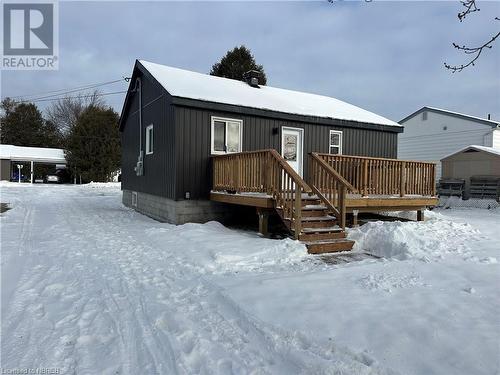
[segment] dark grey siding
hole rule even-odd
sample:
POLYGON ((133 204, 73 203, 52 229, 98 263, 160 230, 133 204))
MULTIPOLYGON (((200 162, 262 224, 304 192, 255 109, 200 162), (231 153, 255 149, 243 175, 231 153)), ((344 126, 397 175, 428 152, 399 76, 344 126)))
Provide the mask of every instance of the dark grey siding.
POLYGON ((308 156, 309 152, 318 152, 327 153, 329 145, 329 130, 343 130, 343 154, 378 157, 397 158, 397 132, 357 128, 342 126, 340 120, 337 125, 333 120, 331 125, 316 124, 254 116, 187 107, 175 106, 175 115, 177 158, 176 199, 183 199, 187 191, 192 199, 204 199, 208 197, 211 186, 211 172, 210 149, 211 116, 229 117, 243 120, 243 151, 272 148, 281 151, 281 127, 286 126, 304 128, 304 175, 307 176, 308 156), (277 134, 273 134, 273 127, 278 129, 277 134))
POLYGON ((174 113, 170 95, 153 80, 147 76, 142 76, 142 98, 143 106, 142 139, 143 149, 145 154, 145 127, 153 123, 154 139, 154 154, 144 155, 144 176, 136 176, 135 169, 139 153, 139 93, 132 94, 122 116, 123 125, 122 130, 122 188, 161 196, 173 199, 175 198, 175 138, 174 113))
POLYGON ((1 159, 0 162, 0 180, 10 180, 11 176, 11 161, 7 159, 1 159))

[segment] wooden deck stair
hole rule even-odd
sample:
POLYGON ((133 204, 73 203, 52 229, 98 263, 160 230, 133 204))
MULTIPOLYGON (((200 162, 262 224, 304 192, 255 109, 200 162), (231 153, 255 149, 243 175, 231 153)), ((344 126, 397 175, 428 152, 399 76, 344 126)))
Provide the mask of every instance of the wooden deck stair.
POLYGON ((317 254, 333 252, 348 251, 352 249, 354 241, 346 239, 346 234, 344 230, 338 226, 337 218, 329 212, 328 208, 322 204, 320 199, 316 195, 311 196, 302 196, 301 215, 300 214, 301 222, 299 236, 295 236, 296 228, 292 219, 283 216, 283 209, 279 208, 275 208, 285 224, 296 238, 306 245, 309 253, 313 254, 317 254))

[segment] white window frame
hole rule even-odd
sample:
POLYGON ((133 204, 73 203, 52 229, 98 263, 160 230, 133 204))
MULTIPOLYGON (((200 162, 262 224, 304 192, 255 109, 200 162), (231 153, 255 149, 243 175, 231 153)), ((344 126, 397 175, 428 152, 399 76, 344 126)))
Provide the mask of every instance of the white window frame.
POLYGON ((221 154, 234 153, 236 152, 218 151, 214 150, 214 129, 215 121, 224 122, 226 123, 225 140, 225 145, 227 148, 227 122, 235 122, 239 124, 239 148, 237 152, 241 152, 242 150, 243 127, 243 120, 240 119, 228 118, 212 116, 211 119, 211 154, 216 154, 214 155, 221 154))
POLYGON ((154 150, 154 132, 153 124, 151 124, 146 127, 146 137, 145 135, 146 142, 146 155, 148 155, 153 154, 154 150), (149 136, 150 132, 152 133, 153 142, 151 145, 150 142, 150 138, 149 136))
POLYGON ((343 133, 342 131, 334 130, 330 130, 329 135, 328 143, 329 147, 329 154, 333 154, 332 153, 331 151, 334 147, 339 149, 338 155, 342 155, 343 149, 342 145, 343 143, 343 133), (334 134, 338 134, 339 136, 339 145, 332 145, 331 142, 331 135, 334 134))
POLYGON ((132 193, 131 199, 131 203, 132 207, 137 207, 138 203, 138 193, 134 191, 132 193))

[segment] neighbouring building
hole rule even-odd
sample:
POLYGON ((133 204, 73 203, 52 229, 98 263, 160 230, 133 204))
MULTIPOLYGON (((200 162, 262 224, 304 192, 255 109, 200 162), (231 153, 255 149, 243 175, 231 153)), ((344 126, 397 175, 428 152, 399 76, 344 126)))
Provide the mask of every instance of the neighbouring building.
POLYGON ((498 200, 500 197, 500 150, 490 147, 474 145, 470 145, 455 152, 441 159, 442 169, 442 183, 448 185, 462 181, 464 187, 461 196, 464 198, 489 198, 498 200))
POLYGON ((65 153, 63 149, 16 146, 12 145, 0 144, 0 180, 18 180, 18 171, 17 164, 21 164, 25 166, 21 170, 21 174, 25 176, 27 180, 34 182, 34 167, 38 164, 48 165, 56 167, 65 167, 66 165, 65 153))
POLYGON ((437 181, 441 176, 440 160, 447 155, 472 144, 489 147, 500 151, 500 122, 445 110, 429 107, 424 107, 402 119, 399 123, 404 126, 404 133, 399 134, 398 143, 398 158, 433 162, 437 163, 436 177, 437 181))
POLYGON ((120 130, 122 134, 122 187, 124 204, 156 219, 173 223, 200 222, 219 218, 229 207, 209 200, 212 187, 211 156, 237 152, 268 149, 276 149, 300 176, 308 175, 307 155, 312 152, 393 158, 397 156, 397 136, 404 130, 400 124, 345 102, 330 97, 258 85, 258 76, 247 75, 247 82, 222 78, 138 60, 135 64, 120 119, 120 130))

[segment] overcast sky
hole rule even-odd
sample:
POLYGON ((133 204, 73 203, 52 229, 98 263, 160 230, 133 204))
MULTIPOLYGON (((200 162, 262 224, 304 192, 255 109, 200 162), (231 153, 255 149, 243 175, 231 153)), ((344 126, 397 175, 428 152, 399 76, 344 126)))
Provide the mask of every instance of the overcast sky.
MULTIPOLYGON (((481 10, 460 23, 456 15, 461 7, 458 1, 424 2, 390 2, 373 0, 373 2, 344 2, 333 4, 324 2, 60 2, 60 67, 58 71, 2 71, 2 97, 24 95, 112 80, 130 75, 135 58, 206 73, 230 48, 243 44, 250 48, 259 64, 263 64, 271 86, 322 94, 341 99, 397 121, 425 105, 438 107, 484 117, 490 112, 495 119, 500 119, 500 41, 490 50, 484 52, 476 66, 461 73, 452 73, 443 68, 443 62, 462 64, 467 59, 450 46, 453 41, 474 45, 484 42, 498 31, 500 22, 492 19, 500 14, 500 2, 487 2, 478 0, 481 10)), ((106 96, 107 102, 120 112, 124 95, 106 96)), ((124 82, 102 87, 103 92, 125 90, 128 86, 124 82)), ((39 101, 39 107, 44 108, 48 103, 39 101)))

